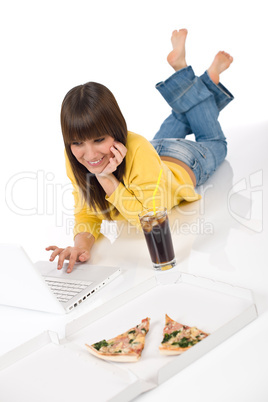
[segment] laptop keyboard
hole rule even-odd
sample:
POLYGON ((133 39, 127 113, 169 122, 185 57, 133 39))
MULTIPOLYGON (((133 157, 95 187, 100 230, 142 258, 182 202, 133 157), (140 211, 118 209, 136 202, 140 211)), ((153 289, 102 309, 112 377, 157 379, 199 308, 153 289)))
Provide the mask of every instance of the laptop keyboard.
POLYGON ((60 302, 67 302, 82 291, 86 289, 92 282, 90 282, 68 279, 69 280, 50 277, 45 277, 44 279, 54 294, 60 302))

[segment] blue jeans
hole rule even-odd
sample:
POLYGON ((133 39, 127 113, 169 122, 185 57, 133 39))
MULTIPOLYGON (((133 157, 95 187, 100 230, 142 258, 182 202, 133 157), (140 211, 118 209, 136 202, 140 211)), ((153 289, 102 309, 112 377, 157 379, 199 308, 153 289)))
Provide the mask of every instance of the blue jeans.
POLYGON ((171 107, 172 111, 171 115, 164 121, 154 138, 151 142, 157 152, 161 156, 168 156, 180 160, 189 166, 195 174, 196 180, 196 185, 201 185, 209 178, 226 157, 227 151, 227 143, 218 120, 219 112, 233 99, 233 95, 221 84, 216 85, 210 78, 206 71, 201 77, 196 77, 191 67, 189 66, 178 71, 165 81, 157 84, 156 87, 161 94, 171 107), (186 140, 185 136, 194 133, 196 141, 186 140))

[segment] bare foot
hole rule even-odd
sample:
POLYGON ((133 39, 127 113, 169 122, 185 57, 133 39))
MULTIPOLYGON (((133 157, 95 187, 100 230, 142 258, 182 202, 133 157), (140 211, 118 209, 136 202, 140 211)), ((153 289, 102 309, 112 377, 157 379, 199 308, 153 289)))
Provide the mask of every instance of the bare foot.
POLYGON ((213 61, 211 65, 207 71, 212 81, 216 84, 218 84, 220 80, 220 74, 224 71, 229 68, 230 65, 233 61, 233 57, 231 56, 227 53, 223 51, 219 51, 221 52, 218 52, 213 61))
POLYGON ((171 39, 173 50, 168 54, 167 59, 168 63, 173 67, 175 71, 177 71, 185 67, 187 67, 187 65, 185 57, 185 43, 188 31, 186 29, 182 29, 178 31, 177 30, 173 31, 171 39))

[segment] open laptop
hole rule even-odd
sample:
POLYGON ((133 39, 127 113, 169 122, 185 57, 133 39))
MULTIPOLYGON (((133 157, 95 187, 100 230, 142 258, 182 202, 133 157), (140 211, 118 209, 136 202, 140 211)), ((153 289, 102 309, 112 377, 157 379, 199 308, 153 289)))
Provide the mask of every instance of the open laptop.
POLYGON ((33 264, 28 256, 21 246, 10 244, 0 244, 0 304, 5 305, 41 311, 56 313, 67 313, 73 310, 84 301, 91 297, 100 289, 119 275, 121 271, 119 267, 97 266, 84 263, 76 264, 71 274, 67 274, 66 269, 67 263, 61 270, 57 270, 55 264, 48 262, 41 262, 33 264))

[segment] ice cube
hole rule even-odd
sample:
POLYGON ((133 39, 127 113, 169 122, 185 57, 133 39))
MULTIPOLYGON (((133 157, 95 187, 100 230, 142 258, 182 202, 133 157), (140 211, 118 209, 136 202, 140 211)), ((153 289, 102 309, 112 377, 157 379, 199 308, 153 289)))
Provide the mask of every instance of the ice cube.
POLYGON ((158 220, 159 225, 160 224, 163 223, 166 219, 165 215, 164 217, 160 217, 158 220))
POLYGON ((145 223, 142 223, 142 228, 144 232, 148 233, 152 230, 152 226, 147 222, 143 222, 145 223))

